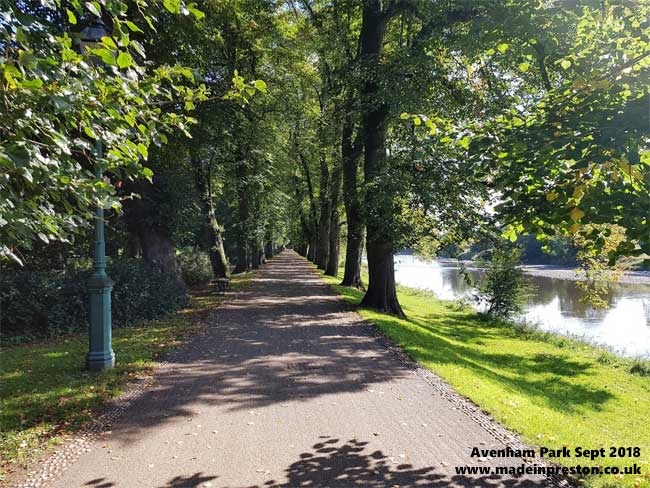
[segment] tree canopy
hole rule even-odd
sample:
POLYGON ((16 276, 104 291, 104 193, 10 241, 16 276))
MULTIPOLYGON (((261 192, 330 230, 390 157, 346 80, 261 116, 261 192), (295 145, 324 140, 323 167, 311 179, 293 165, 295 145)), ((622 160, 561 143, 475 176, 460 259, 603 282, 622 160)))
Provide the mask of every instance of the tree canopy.
POLYGON ((0 24, 3 116, 0 126, 0 255, 17 263, 57 241, 70 248, 83 244, 97 204, 112 209, 108 218, 115 255, 140 256, 163 272, 179 274, 175 249, 188 245, 208 253, 215 278, 256 267, 287 244, 335 277, 344 258, 343 284, 361 287, 362 255, 367 255, 369 281, 362 305, 401 315, 395 291, 393 253, 408 247, 425 248, 434 254, 450 244, 531 234, 550 241, 557 235, 576 236, 584 251, 614 262, 621 256, 650 255, 650 3, 638 0, 580 0, 569 2, 526 0, 429 1, 418 0, 205 0, 201 2, 122 0, 21 0, 3 8, 0 24), (103 26, 106 33, 97 44, 79 43, 82 29, 103 26))

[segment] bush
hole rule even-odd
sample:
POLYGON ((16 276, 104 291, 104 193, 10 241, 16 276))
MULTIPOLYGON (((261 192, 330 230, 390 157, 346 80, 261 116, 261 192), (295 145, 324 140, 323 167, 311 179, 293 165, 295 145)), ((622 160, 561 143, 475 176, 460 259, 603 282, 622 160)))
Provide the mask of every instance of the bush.
POLYGON ((632 364, 629 370, 631 374, 636 374, 640 376, 650 376, 650 361, 637 359, 632 364))
POLYGON ((209 257, 207 253, 190 248, 186 248, 181 251, 177 257, 178 262, 181 268, 183 279, 188 286, 194 286, 208 283, 214 277, 209 257))
POLYGON ((520 268, 522 251, 518 248, 498 248, 493 251, 487 266, 485 277, 477 286, 477 300, 480 304, 485 306, 485 313, 492 316, 506 318, 523 311, 523 307, 532 292, 531 286, 520 268))
MULTIPOLYGON (((23 269, 3 270, 0 279, 0 332, 3 340, 24 341, 36 338, 48 337, 86 330, 88 325, 89 303, 87 283, 92 271, 90 262, 85 260, 70 261, 65 270, 43 271, 32 271, 23 269)), ((112 297, 112 318, 114 327, 122 327, 138 321, 155 318, 187 305, 187 297, 184 290, 172 275, 162 274, 148 267, 141 259, 120 259, 108 261, 107 272, 114 282, 112 297)))

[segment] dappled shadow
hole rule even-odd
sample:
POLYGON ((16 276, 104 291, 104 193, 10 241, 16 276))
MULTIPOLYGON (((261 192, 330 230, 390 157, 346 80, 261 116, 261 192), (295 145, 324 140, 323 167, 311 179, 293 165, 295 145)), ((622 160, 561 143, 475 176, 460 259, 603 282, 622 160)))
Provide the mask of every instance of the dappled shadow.
POLYGON ((113 482, 109 481, 105 478, 98 478, 92 480, 85 483, 84 482, 84 486, 86 486, 94 488, 108 488, 116 486, 113 482))
MULTIPOLYGON (((498 353, 489 352, 489 348, 481 347, 491 340, 500 340, 510 336, 515 337, 517 332, 511 328, 485 318, 472 311, 451 311, 452 306, 446 306, 445 313, 428 312, 424 316, 417 313, 403 321, 389 315, 374 314, 372 319, 382 330, 394 333, 406 346, 404 350, 421 361, 443 365, 450 364, 471 369, 481 377, 507 385, 508 389, 519 391, 552 409, 560 411, 591 410, 599 411, 603 404, 616 397, 609 390, 599 387, 590 387, 578 384, 571 379, 581 376, 588 376, 593 368, 593 363, 568 357, 560 354, 544 354, 538 353, 526 355, 518 351, 505 350, 498 353)), ((359 302, 364 294, 349 287, 335 286, 336 291, 343 294, 351 304, 359 302)), ((426 294, 404 290, 405 295, 422 295, 426 294)))
MULTIPOLYGON (((195 474, 164 470, 150 484, 159 488, 189 486, 226 486, 237 481, 239 488, 264 478, 249 460, 233 459, 230 452, 221 458, 212 448, 218 442, 228 449, 245 448, 248 456, 269 449, 275 481, 267 478, 257 487, 297 487, 486 486, 545 486, 522 479, 476 478, 459 476, 448 466, 422 467, 440 457, 452 463, 471 442, 494 443, 494 437, 423 382, 415 379, 411 363, 400 361, 375 334, 375 329, 346 308, 305 262, 290 254, 278 257, 271 266, 263 268, 244 291, 231 297, 206 320, 206 329, 168 357, 169 362, 156 372, 153 385, 131 400, 126 412, 106 430, 106 441, 113 453, 120 452, 126 457, 140 456, 128 469, 154 462, 163 469, 159 453, 174 449, 192 456, 195 474), (417 467, 396 460, 356 439, 324 437, 292 463, 287 446, 301 437, 283 425, 303 426, 303 430, 322 426, 337 427, 339 418, 316 398, 349 402, 347 394, 360 392, 349 405, 350 419, 385 423, 386 437, 423 447, 425 454, 417 467), (419 424, 423 416, 428 414, 438 436, 431 437, 422 428, 410 434, 405 423, 419 424), (309 401, 309 413, 290 408, 309 401), (403 422, 395 423, 401 411, 403 422)), ((458 364, 479 362, 480 357, 465 357, 454 341, 442 341, 427 352, 439 360, 458 364)), ((69 470, 66 479, 98 477, 96 465, 110 453, 96 448, 73 474, 69 470)), ((122 482, 128 474, 115 467, 107 467, 113 479, 122 482)), ((538 368, 548 367, 545 357, 534 360, 538 368)), ((431 334, 423 328, 408 333, 431 334)), ((357 432, 372 439, 378 434, 357 432)), ((111 482, 99 478, 98 484, 111 482)), ((567 362, 566 368, 576 367, 567 362)))
MULTIPOLYGON (((206 486, 225 488, 296 488, 300 487, 323 488, 388 488, 395 487, 404 488, 437 487, 526 488, 541 488, 552 484, 544 477, 506 477, 494 474, 458 475, 455 471, 455 466, 423 467, 418 468, 389 456, 382 451, 370 448, 370 442, 353 439, 345 441, 328 436, 321 436, 309 451, 299 454, 298 459, 285 468, 281 479, 271 479, 252 485, 234 485, 218 483, 219 475, 206 475, 202 472, 198 472, 193 475, 176 476, 162 485, 155 485, 159 488, 195 488, 206 486)), ((110 483, 96 486, 116 486, 110 483)), ((520 460, 512 459, 512 463, 520 463, 520 460)))
POLYGON ((519 351, 488 352, 488 348, 480 347, 487 341, 515 333, 502 326, 491 326, 474 314, 457 314, 452 317, 429 313, 424 317, 406 318, 407 327, 401 326, 398 319, 385 315, 374 316, 373 320, 385 331, 393 332, 409 345, 403 348, 419 360, 431 364, 453 364, 462 368, 467 368, 491 381, 496 381, 515 391, 519 391, 552 409, 560 411, 591 410, 600 410, 603 404, 614 398, 613 394, 604 388, 581 385, 571 379, 581 376, 588 376, 594 365, 586 361, 573 359, 561 354, 524 354, 519 351))
MULTIPOLYGON (((412 375, 412 370, 378 342, 371 327, 365 322, 346 312, 346 308, 320 279, 309 270, 309 265, 291 255, 283 255, 260 272, 244 291, 231 298, 210 318, 208 331, 204 335, 194 338, 171 358, 172 366, 157 373, 155 385, 134 401, 127 417, 113 427, 114 437, 125 443, 135 442, 142 438, 143 431, 170 422, 179 417, 190 417, 203 406, 216 407, 221 412, 248 410, 272 405, 306 401, 319 397, 366 390, 371 384, 387 382, 412 375)), ((476 344, 482 334, 485 341, 500 332, 483 326, 470 313, 451 317, 408 321, 414 326, 400 331, 417 350, 418 357, 433 364, 452 364, 469 369, 491 381, 498 381, 514 391, 520 391, 555 410, 597 409, 613 396, 602 388, 591 388, 571 382, 568 378, 589 373, 587 364, 564 357, 545 355, 523 356, 511 351, 488 353, 476 344), (455 337, 445 337, 455 325, 455 337)), ((392 316, 378 316, 374 319, 386 329, 398 326, 392 316)))
POLYGON ((259 273, 244 291, 229 299, 210 319, 206 333, 191 340, 170 358, 171 366, 158 372, 154 386, 146 391, 130 405, 128 416, 113 427, 113 435, 124 443, 142 439, 142 431, 170 421, 177 417, 187 417, 202 406, 218 407, 221 412, 248 410, 276 404, 305 401, 318 397, 365 390, 370 384, 385 382, 411 375, 412 371, 378 343, 367 323, 346 312, 345 307, 305 262, 291 255, 282 255, 259 273))
POLYGON ((456 475, 454 467, 440 468, 429 467, 417 468, 407 463, 401 463, 379 450, 369 451, 368 442, 351 439, 346 442, 325 436, 312 446, 312 451, 300 454, 300 459, 290 465, 285 471, 286 481, 270 480, 262 484, 249 486, 245 488, 289 488, 300 487, 345 488, 357 487, 376 488, 398 487, 403 488, 432 487, 478 487, 541 488, 549 485, 546 479, 534 480, 526 477, 505 479, 501 476, 493 475, 478 475, 474 476, 456 475))
POLYGON ((184 476, 177 476, 172 479, 163 485, 158 488, 192 488, 202 486, 212 486, 204 483, 210 482, 218 478, 217 476, 210 476, 204 475, 201 471, 192 475, 184 476))

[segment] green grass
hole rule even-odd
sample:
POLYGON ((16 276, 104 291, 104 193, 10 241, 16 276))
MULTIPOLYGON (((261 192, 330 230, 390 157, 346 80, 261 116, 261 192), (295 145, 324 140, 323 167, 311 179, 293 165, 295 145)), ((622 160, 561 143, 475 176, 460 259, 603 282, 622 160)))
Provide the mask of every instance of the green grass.
MULTIPOLYGON (((181 344, 187 337, 201 327, 200 323, 223 299, 205 290, 193 293, 192 306, 160 320, 150 321, 135 327, 116 329, 113 336, 113 346, 117 359, 115 368, 98 373, 88 372, 83 368, 87 347, 86 334, 68 336, 41 343, 4 349, 0 356, 0 484, 14 473, 18 473, 45 451, 58 444, 98 414, 105 403, 121 393, 128 382, 151 374, 157 358, 181 344)), ((242 288, 253 273, 234 276, 230 290, 242 288)))
MULTIPOLYGON (((427 293, 400 287, 398 293, 399 299, 408 318, 403 320, 366 309, 359 309, 360 314, 377 327, 416 361, 437 374, 505 426, 519 433, 529 445, 559 448, 565 445, 572 449, 579 446, 591 449, 603 447, 641 447, 641 457, 636 459, 612 458, 597 459, 592 463, 587 460, 572 458, 556 460, 565 465, 630 466, 635 463, 641 467, 642 477, 628 475, 622 478, 611 475, 588 478, 587 485, 602 488, 612 486, 650 487, 650 377, 641 373, 647 371, 648 363, 626 360, 581 342, 507 323, 485 319, 470 308, 439 300, 427 293)), ((364 294, 360 291, 338 285, 340 279, 324 276, 325 280, 349 302, 357 304, 364 294)))

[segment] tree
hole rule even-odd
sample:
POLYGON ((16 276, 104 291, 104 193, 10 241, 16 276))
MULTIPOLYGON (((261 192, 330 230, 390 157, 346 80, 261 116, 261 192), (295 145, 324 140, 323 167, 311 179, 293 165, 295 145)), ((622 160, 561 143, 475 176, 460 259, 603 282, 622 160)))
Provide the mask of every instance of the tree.
MULTIPOLYGON (((152 172, 141 163, 147 156, 152 142, 164 142, 167 133, 177 128, 182 129, 193 120, 182 114, 167 113, 161 108, 162 100, 191 103, 205 97, 205 88, 195 84, 192 72, 179 66, 160 66, 151 70, 144 69, 146 52, 133 35, 148 27, 160 6, 134 1, 131 10, 125 1, 110 2, 100 9, 97 3, 47 1, 11 3, 1 31, 4 54, 1 62, 3 103, 0 149, 0 163, 4 169, 0 182, 0 255, 19 261, 21 252, 29 249, 36 238, 44 242, 69 240, 92 220, 92 209, 97 205, 119 207, 114 187, 103 175, 121 180, 142 176, 151 178, 152 172), (76 50, 71 30, 79 25, 103 21, 112 33, 95 46, 87 46, 82 53, 76 50), (105 146, 105 156, 99 159, 93 151, 99 139, 105 146), (101 59, 105 66, 101 66, 94 59, 101 59)), ((174 13, 187 12, 199 17, 202 12, 179 1, 174 13)))
POLYGON ((488 37, 483 43, 492 46, 477 56, 505 81, 512 101, 502 110, 480 118, 476 123, 464 123, 450 139, 464 142, 467 158, 483 166, 486 179, 501 201, 495 208, 501 221, 508 224, 506 235, 513 240, 523 231, 543 236, 583 234, 593 248, 607 252, 610 261, 621 255, 650 253, 650 223, 647 218, 650 207, 650 88, 647 82, 650 72, 649 27, 650 6, 646 3, 616 2, 550 5, 515 2, 509 10, 513 21, 505 25, 489 15, 476 24, 488 37), (597 229, 610 223, 624 227, 626 238, 619 241, 616 249, 606 246, 597 229))

